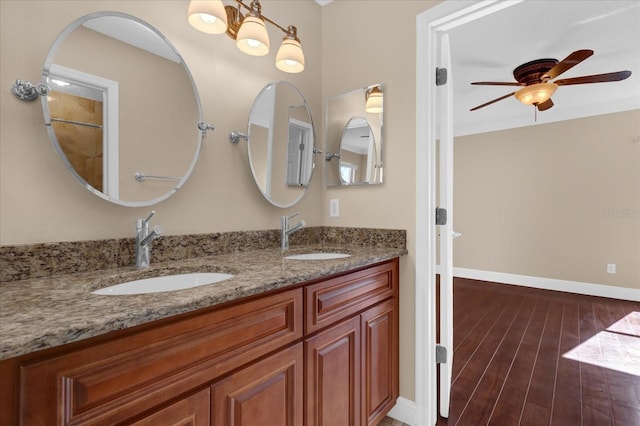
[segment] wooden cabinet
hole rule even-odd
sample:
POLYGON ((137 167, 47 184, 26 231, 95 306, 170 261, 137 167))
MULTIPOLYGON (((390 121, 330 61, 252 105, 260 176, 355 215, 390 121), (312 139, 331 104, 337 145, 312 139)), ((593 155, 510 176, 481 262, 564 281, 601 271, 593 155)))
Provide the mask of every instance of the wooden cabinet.
POLYGON ((307 401, 306 408, 306 426, 338 426, 377 425, 394 405, 398 395, 398 283, 397 264, 387 263, 305 287, 306 331, 323 330, 305 340, 307 401))
POLYGON ((365 312, 361 316, 362 354, 362 372, 363 384, 362 389, 364 393, 362 397, 363 419, 362 424, 373 426, 377 425, 391 409, 395 404, 399 393, 398 370, 399 337, 397 299, 390 299, 365 312))
POLYGON ((302 344, 299 343, 291 347, 261 361, 254 363, 222 380, 212 386, 212 403, 211 408, 212 426, 253 426, 258 425, 281 426, 295 426, 303 424, 303 355, 302 344))
POLYGON ((66 351, 56 356, 21 363, 19 374, 22 393, 19 402, 19 422, 28 425, 50 425, 53 418, 63 425, 83 425, 112 424, 126 421, 170 401, 178 395, 191 393, 195 389, 208 385, 221 376, 262 356, 302 338, 302 292, 299 288, 191 316, 118 338, 72 351, 66 351))
POLYGON ((119 424, 148 425, 238 426, 266 424, 276 426, 375 426, 393 406, 398 395, 398 258, 359 270, 301 284, 289 289, 123 330, 99 337, 0 362, 0 407, 5 425, 96 425, 119 424))
POLYGON ((208 388, 193 395, 184 398, 139 420, 131 423, 131 426, 210 426, 210 392, 208 388))
POLYGON ((306 413, 306 426, 359 426, 361 415, 360 405, 361 399, 361 353, 360 322, 357 316, 305 340, 306 366, 306 392, 307 396, 306 413))

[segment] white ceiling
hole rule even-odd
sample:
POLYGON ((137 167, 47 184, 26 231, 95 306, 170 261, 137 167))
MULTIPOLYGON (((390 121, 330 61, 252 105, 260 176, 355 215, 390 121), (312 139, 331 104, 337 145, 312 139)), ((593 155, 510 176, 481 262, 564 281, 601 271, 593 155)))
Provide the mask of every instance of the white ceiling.
POLYGON ((515 91, 511 86, 471 86, 471 81, 515 81, 512 72, 515 67, 531 60, 543 58, 563 59, 577 49, 592 49, 595 54, 561 75, 566 78, 625 70, 631 70, 633 75, 624 81, 559 87, 553 97, 554 107, 537 115, 537 124, 640 108, 640 1, 557 0, 553 1, 527 0, 506 9, 451 30, 452 77, 454 84, 454 126, 456 136, 536 124, 534 120, 534 107, 522 104, 512 97, 472 112, 470 108, 515 91))

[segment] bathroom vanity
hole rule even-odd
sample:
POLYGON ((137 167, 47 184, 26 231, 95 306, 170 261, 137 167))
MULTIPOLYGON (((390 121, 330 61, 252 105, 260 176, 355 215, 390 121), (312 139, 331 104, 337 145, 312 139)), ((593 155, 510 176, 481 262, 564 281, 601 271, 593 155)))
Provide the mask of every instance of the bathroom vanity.
MULTIPOLYGON (((405 249, 351 248, 349 258, 317 261, 286 260, 278 249, 217 256, 215 262, 225 263, 237 273, 233 279, 192 290, 136 296, 88 296, 97 283, 109 283, 96 273, 69 279, 88 283, 79 285, 77 281, 66 287, 58 277, 56 292, 75 291, 73 298, 87 297, 90 302, 81 301, 75 306, 57 306, 58 311, 68 309, 67 321, 71 328, 83 319, 83 310, 106 319, 91 326, 101 331, 84 331, 81 339, 54 330, 62 319, 51 319, 52 335, 59 334, 57 343, 31 337, 47 348, 7 357, 5 344, 0 369, 0 409, 7 424, 47 425, 52 424, 86 425, 107 424, 166 425, 376 425, 393 406, 398 395, 398 288, 399 260, 405 249), (188 293, 190 307, 184 311, 184 293, 188 293), (142 319, 145 308, 152 321, 142 319), (106 322, 112 330, 103 333, 106 322), (238 265, 247 265, 241 273, 238 265)), ((26 280, 25 286, 51 285, 53 279, 26 280)), ((212 257, 191 262, 193 268, 212 262, 212 257)), ((54 294, 39 297, 55 299, 54 294)), ((19 290, 9 288, 7 295, 19 290)))

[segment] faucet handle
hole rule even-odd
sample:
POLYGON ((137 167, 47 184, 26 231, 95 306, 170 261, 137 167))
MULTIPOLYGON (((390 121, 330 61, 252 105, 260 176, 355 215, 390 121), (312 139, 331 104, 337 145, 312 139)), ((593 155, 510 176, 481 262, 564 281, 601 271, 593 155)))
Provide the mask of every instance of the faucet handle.
POLYGON ((147 224, 155 214, 157 212, 154 210, 152 210, 148 216, 143 220, 143 224, 147 224))
POLYGON ((289 221, 290 220, 300 215, 301 212, 299 211, 289 216, 288 217, 289 221))

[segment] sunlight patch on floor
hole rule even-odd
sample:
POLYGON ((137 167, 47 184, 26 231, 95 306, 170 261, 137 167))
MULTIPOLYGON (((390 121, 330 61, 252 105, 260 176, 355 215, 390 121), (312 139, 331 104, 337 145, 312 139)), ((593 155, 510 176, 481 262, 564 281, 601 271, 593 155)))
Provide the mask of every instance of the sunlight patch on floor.
POLYGON ((640 312, 632 312, 603 331, 598 333, 573 349, 563 354, 564 358, 570 359, 633 375, 640 377, 640 312))

